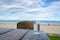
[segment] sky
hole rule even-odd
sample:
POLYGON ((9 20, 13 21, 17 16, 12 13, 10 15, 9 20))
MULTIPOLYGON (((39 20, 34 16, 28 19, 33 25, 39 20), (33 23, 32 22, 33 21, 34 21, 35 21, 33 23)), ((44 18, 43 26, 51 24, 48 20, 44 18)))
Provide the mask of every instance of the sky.
POLYGON ((0 0, 0 20, 55 20, 60 21, 60 0, 0 0))

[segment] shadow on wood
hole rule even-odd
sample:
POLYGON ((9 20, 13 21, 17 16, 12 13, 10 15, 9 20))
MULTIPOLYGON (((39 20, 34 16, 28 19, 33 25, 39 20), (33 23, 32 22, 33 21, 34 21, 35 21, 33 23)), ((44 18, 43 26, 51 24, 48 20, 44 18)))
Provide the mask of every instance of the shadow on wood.
POLYGON ((33 29, 34 25, 34 22, 32 21, 21 21, 23 22, 19 22, 17 25, 17 29, 33 29))

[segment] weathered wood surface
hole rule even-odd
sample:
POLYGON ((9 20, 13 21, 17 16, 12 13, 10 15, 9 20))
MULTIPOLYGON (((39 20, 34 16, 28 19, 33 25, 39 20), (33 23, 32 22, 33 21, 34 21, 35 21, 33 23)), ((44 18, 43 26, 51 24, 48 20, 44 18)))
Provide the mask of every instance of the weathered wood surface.
POLYGON ((50 40, 44 31, 41 30, 40 33, 40 40, 50 40))
POLYGON ((14 29, 7 28, 9 29, 5 28, 0 28, 0 35, 1 35, 14 30, 14 29))
POLYGON ((42 31, 40 31, 40 34, 34 34, 34 31, 29 31, 24 37, 22 40, 49 40, 49 39, 46 34, 42 31))
POLYGON ((14 30, 10 32, 6 33, 2 35, 0 35, 0 40, 21 40, 28 31, 28 30, 27 30, 18 29, 14 30))
MULTIPOLYGON (((14 30, 13 30, 0 35, 0 40, 49 40, 49 39, 46 34, 42 31, 40 31, 40 34, 36 35, 36 33, 35 35, 33 30, 26 30, 20 29, 16 29, 14 30)), ((0 29, 0 31, 3 30, 4 30, 4 33, 5 31, 5 29, 0 29)), ((8 30, 8 29, 7 28, 7 30, 8 30)))

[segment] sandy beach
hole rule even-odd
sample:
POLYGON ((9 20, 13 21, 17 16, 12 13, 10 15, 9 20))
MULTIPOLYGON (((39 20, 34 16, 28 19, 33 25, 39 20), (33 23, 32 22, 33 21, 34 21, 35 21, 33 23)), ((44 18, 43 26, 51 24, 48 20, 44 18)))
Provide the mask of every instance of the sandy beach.
POLYGON ((40 25, 40 29, 45 31, 47 33, 56 34, 60 34, 60 25, 49 25, 49 27, 46 23, 46 25, 40 25))
MULTIPOLYGON (((48 26, 47 24, 43 25, 42 24, 40 25, 40 30, 44 30, 44 32, 46 32, 46 33, 55 33, 55 34, 60 34, 60 25, 50 25, 48 26)), ((0 24, 0 28, 13 28, 13 29, 17 29, 17 24, 0 24)), ((36 27, 35 27, 35 30, 36 30, 36 27)), ((36 26, 36 25, 35 25, 36 26)))
POLYGON ((11 28, 16 29, 17 25, 18 24, 0 24, 0 28, 11 28))

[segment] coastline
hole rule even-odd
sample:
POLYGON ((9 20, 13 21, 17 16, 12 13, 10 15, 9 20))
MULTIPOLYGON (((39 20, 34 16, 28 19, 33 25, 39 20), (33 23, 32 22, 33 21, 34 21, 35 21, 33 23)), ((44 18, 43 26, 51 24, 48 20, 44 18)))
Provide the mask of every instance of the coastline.
MULTIPOLYGON (((60 34, 60 25, 49 25, 48 27, 48 24, 40 24, 40 30, 42 30, 47 33, 54 34, 60 34)), ((0 28, 10 28, 17 29, 17 24, 0 24, 0 28)), ((37 30, 37 27, 35 27, 35 30, 37 30)), ((35 24, 35 26, 36 26, 36 25, 35 24)))

